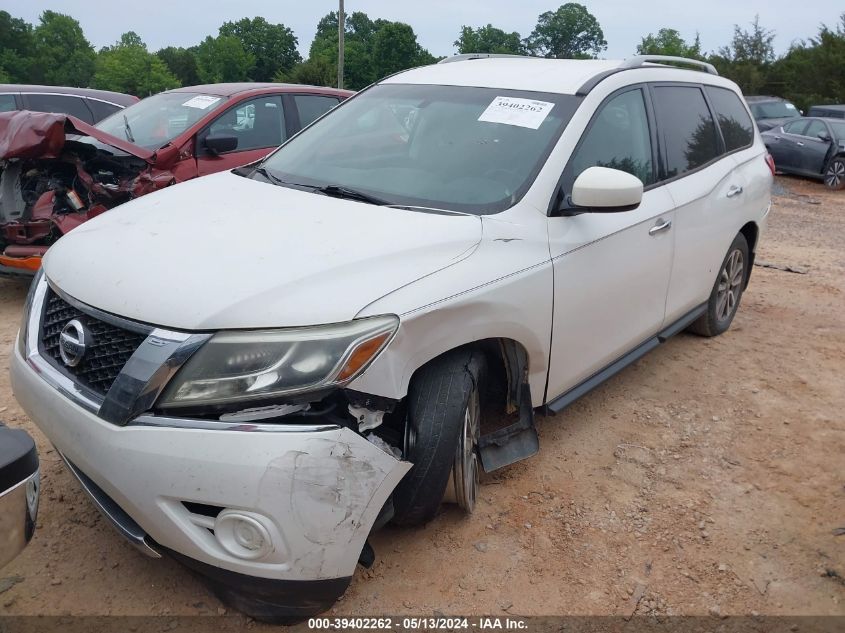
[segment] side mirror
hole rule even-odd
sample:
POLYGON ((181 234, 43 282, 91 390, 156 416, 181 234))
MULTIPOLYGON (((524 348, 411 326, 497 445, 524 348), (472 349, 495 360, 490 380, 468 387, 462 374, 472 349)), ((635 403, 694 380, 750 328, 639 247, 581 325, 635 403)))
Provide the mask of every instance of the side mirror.
POLYGON ((644 185, 640 179, 624 171, 608 168, 595 166, 587 169, 578 176, 574 182, 571 197, 571 202, 574 206, 582 208, 584 212, 622 212, 636 209, 641 203, 644 185))
POLYGON ((205 138, 203 142, 204 148, 211 154, 216 156, 222 153, 233 151, 238 147, 238 138, 233 135, 218 134, 216 135, 210 135, 205 138))
POLYGON ((832 139, 831 138, 827 131, 823 131, 818 133, 818 138, 823 141, 828 142, 832 139))

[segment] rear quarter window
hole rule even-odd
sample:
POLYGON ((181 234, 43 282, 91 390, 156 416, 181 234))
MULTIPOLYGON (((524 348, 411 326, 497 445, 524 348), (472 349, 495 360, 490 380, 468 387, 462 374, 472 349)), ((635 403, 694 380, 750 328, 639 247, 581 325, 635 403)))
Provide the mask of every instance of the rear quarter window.
POLYGON ((655 86, 653 91, 655 111, 658 126, 664 142, 666 158, 666 178, 672 178, 701 167, 720 155, 719 143, 715 124, 700 87, 696 86, 655 86))
POLYGON ((751 146, 754 137, 752 120, 737 94, 728 89, 708 86, 705 89, 712 105, 724 140, 727 152, 751 146))
POLYGON ((118 110, 122 109, 121 107, 114 104, 94 99, 86 99, 87 103, 93 114, 94 118, 94 122, 98 122, 103 119, 109 116, 118 110))
POLYGON ((328 96, 316 95, 294 95, 294 99, 299 115, 301 127, 305 127, 340 103, 337 98, 328 96))

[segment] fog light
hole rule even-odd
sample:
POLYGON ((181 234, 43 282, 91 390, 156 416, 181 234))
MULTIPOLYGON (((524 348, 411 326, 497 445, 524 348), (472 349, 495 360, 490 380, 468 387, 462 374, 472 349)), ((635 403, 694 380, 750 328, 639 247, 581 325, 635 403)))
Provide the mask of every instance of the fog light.
POLYGON ((264 517, 237 510, 226 509, 222 511, 215 520, 214 531, 215 536, 222 547, 229 553, 239 558, 253 560, 265 557, 275 549, 270 530, 264 524, 264 517))

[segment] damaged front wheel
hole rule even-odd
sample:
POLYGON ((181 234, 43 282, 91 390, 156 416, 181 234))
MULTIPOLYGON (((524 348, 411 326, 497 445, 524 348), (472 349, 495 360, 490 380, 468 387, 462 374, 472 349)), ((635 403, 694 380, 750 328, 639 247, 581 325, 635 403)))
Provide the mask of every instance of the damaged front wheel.
POLYGON ((409 389, 405 445, 405 457, 414 465, 396 489, 393 498, 395 511, 393 522, 402 525, 421 525, 433 519, 442 501, 453 501, 468 513, 473 510, 477 494, 479 467, 477 445, 480 429, 480 415, 479 386, 484 377, 485 363, 483 355, 479 351, 466 348, 448 353, 430 362, 415 374, 409 389))

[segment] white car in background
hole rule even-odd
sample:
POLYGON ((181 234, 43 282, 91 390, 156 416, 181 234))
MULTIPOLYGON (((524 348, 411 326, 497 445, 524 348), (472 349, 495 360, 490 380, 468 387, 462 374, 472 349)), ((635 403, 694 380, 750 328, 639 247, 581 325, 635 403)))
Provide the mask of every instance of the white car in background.
POLYGON ((556 412, 684 328, 709 337, 725 332, 737 311, 769 209, 773 166, 736 85, 699 61, 649 57, 618 61, 557 60, 472 55, 393 75, 346 101, 257 164, 191 181, 130 202, 81 226, 50 249, 30 295, 11 370, 16 397, 117 528, 149 556, 171 555, 207 577, 223 600, 260 619, 298 618, 325 610, 345 591, 358 562, 372 561, 367 535, 383 523, 423 524, 433 518, 444 498, 471 512, 476 498, 479 469, 495 470, 536 453, 535 411, 556 412), (678 60, 699 70, 672 67, 678 60))

